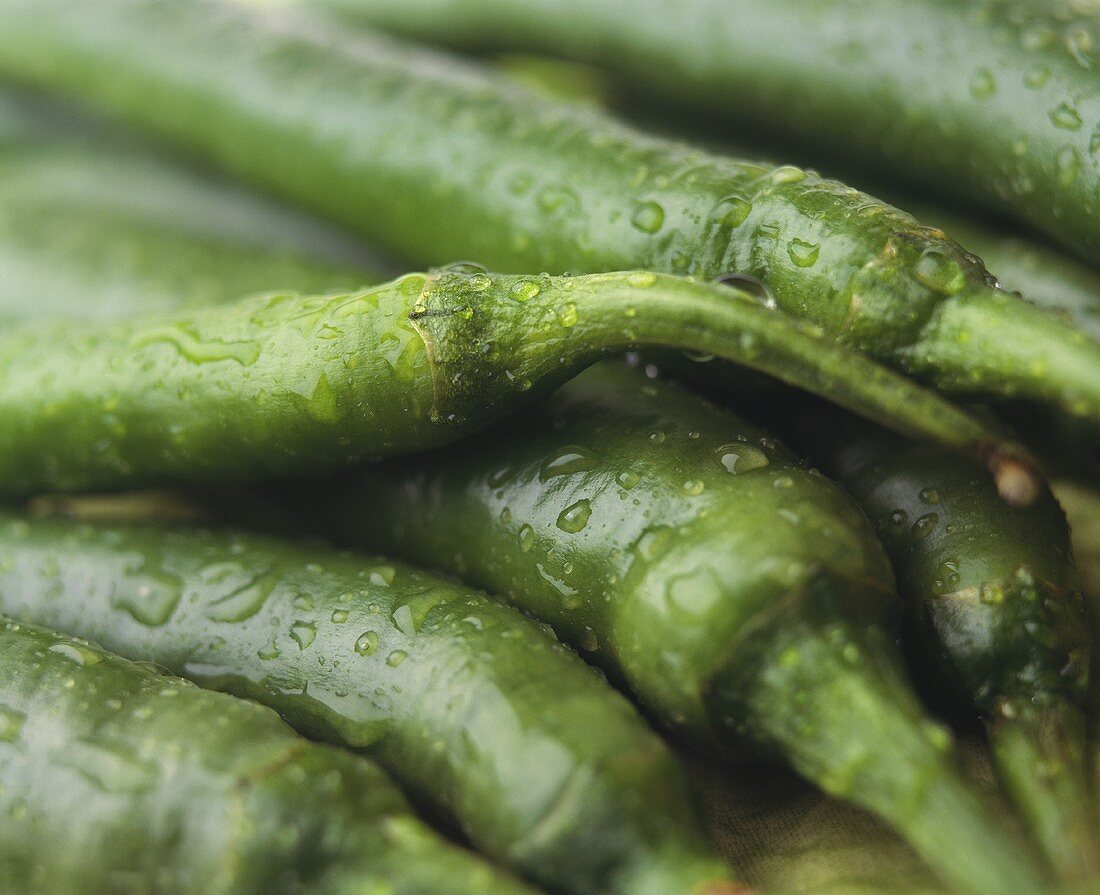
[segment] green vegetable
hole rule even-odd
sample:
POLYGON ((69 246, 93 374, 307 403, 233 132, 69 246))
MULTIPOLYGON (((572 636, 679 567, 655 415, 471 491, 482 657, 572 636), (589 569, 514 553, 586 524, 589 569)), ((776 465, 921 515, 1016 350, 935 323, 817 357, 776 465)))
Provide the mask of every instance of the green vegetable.
POLYGON ((570 278, 495 276, 466 267, 408 276, 360 293, 309 297, 280 294, 255 297, 237 304, 97 325, 62 320, 0 330, 0 492, 15 496, 45 490, 110 489, 163 482, 242 481, 293 473, 315 474, 359 459, 421 449, 454 440, 523 405, 599 358, 633 345, 669 345, 736 360, 874 415, 878 420, 983 457, 1008 500, 1026 503, 1034 493, 1035 474, 1011 446, 995 442, 984 424, 905 379, 824 338, 814 326, 775 314, 749 295, 719 286, 643 271, 570 278))
POLYGON ((733 7, 721 0, 660 0, 641 5, 622 0, 327 0, 323 4, 404 33, 464 47, 526 49, 565 55, 600 65, 633 85, 721 116, 721 123, 784 133, 845 158, 872 162, 905 181, 918 182, 952 198, 962 195, 1045 230, 1090 261, 1100 247, 1100 168, 1094 139, 1100 120, 1100 85, 1095 68, 1100 58, 1100 16, 1094 4, 1047 0, 779 0, 748 0, 733 7))
POLYGON ((682 770, 664 743, 648 729, 629 703, 540 627, 482 594, 394 563, 254 537, 40 520, 30 524, 9 516, 0 523, 0 612, 96 639, 127 657, 152 660, 201 684, 268 704, 303 733, 365 753, 389 771, 422 802, 452 821, 477 848, 555 892, 594 895, 731 895, 738 890, 706 841, 682 770))
POLYGON ((900 608, 886 558, 860 511, 835 485, 806 469, 762 432, 695 397, 626 369, 604 367, 585 372, 528 416, 435 455, 365 467, 320 490, 315 484, 294 495, 295 507, 313 503, 314 525, 348 543, 369 544, 452 571, 506 596, 625 683, 663 723, 705 747, 727 754, 749 750, 782 757, 828 791, 849 798, 889 819, 945 879, 962 890, 988 893, 1042 889, 1038 874, 958 777, 947 731, 926 720, 904 681, 892 639, 900 608))
POLYGON ((242 191, 132 149, 86 139, 65 139, 49 145, 31 144, 0 153, 0 320, 8 323, 53 316, 74 320, 99 320, 218 303, 274 288, 307 292, 347 290, 377 279, 362 272, 370 258, 345 246, 347 239, 315 222, 242 191))
MULTIPOLYGON (((978 221, 938 209, 930 209, 921 215, 937 223, 978 252, 1007 289, 1022 291, 1026 299, 1067 319, 1093 339, 1100 340, 1100 274, 1070 257, 1035 240, 1005 227, 978 221)), ((1068 418, 1040 407, 1025 404, 1006 408, 1009 417, 1017 422, 1020 430, 1030 438, 1046 460, 1068 476, 1100 482, 1100 421, 1068 418)))
MULTIPOLYGON (((1082 584, 1086 594, 1095 600, 1100 600, 1100 558, 1100 490, 1083 486, 1077 482, 1058 482, 1055 486, 1056 496, 1065 508, 1071 527, 1074 555, 1080 569, 1082 584)), ((1100 711, 1094 715, 1100 719, 1100 711)))
POLYGON ((1027 509, 1007 509, 978 467, 821 408, 772 401, 763 417, 829 476, 844 485, 871 519, 892 561, 901 594, 906 600, 921 664, 934 672, 941 692, 946 684, 974 702, 985 721, 996 766, 1064 881, 1083 882, 1100 874, 1100 829, 1096 821, 1087 766, 1086 719, 1092 638, 1089 614, 1078 589, 1065 516, 1049 490, 1027 509))
POLYGON ((790 166, 772 168, 723 158, 641 134, 584 108, 543 99, 470 64, 335 28, 323 20, 198 0, 102 0, 93 7, 79 0, 9 0, 0 7, 0 74, 79 98, 356 229, 373 240, 428 265, 468 257, 510 271, 585 272, 642 268, 711 278, 731 270, 758 276, 771 286, 781 309, 816 320, 827 333, 949 391, 970 395, 1026 395, 1084 417, 1100 417, 1100 347, 1066 324, 994 288, 985 269, 950 239, 864 194, 790 166))
POLYGON ((363 759, 297 738, 271 710, 206 691, 115 657, 84 641, 0 619, 0 652, 6 667, 0 686, 0 888, 10 895, 111 895, 153 892, 163 895, 286 895, 309 892, 327 895, 478 893, 518 895, 532 891, 442 840, 414 817, 400 792, 380 770, 363 759))

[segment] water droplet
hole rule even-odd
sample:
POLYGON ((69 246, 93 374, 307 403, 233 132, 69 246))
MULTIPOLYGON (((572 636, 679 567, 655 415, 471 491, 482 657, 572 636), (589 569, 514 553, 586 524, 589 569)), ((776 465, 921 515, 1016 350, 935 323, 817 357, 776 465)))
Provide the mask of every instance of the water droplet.
POLYGON ((163 625, 168 621, 179 602, 182 591, 182 583, 178 577, 143 567, 141 577, 135 585, 131 582, 124 591, 118 591, 111 597, 111 605, 116 608, 125 610, 139 623, 152 627, 163 625))
POLYGON ((957 261, 938 249, 928 248, 923 252, 914 269, 914 276, 925 286, 943 295, 955 295, 966 286, 965 274, 957 261))
POLYGON ((568 507, 559 514, 556 524, 559 529, 567 533, 577 533, 583 530, 587 525, 591 515, 591 509, 590 500, 582 498, 568 507))
POLYGON ((535 542, 535 533, 530 525, 525 524, 520 527, 517 537, 521 552, 525 553, 530 552, 535 542))
POLYGON ((572 302, 568 302, 558 314, 558 319, 562 326, 569 328, 575 326, 578 321, 578 314, 576 304, 572 302))
POLYGON ((1050 69, 1044 65, 1038 65, 1029 70, 1025 76, 1025 83, 1029 88, 1037 89, 1045 85, 1050 76, 1050 69))
POLYGON ((133 341, 132 347, 137 348, 160 343, 169 344, 191 363, 200 364, 231 360, 245 366, 254 365, 260 354, 260 347, 258 343, 250 341, 234 342, 226 342, 215 339, 203 340, 181 324, 177 324, 145 331, 133 341))
POLYGON ((16 740, 22 729, 25 719, 25 715, 8 706, 0 705, 0 742, 12 742, 16 740))
POLYGON ((408 655, 406 651, 398 649, 390 653, 387 657, 386 664, 391 667, 396 667, 404 662, 408 655))
POLYGON ((379 635, 374 631, 366 631, 356 641, 354 646, 355 652, 362 656, 370 656, 376 651, 379 645, 380 641, 379 635))
MULTIPOLYGON (((651 287, 657 282, 657 278, 655 274, 649 271, 636 271, 627 275, 627 281, 630 286, 637 288, 647 288, 651 287)), ((637 315, 631 309, 627 309, 627 317, 633 317, 637 315)))
POLYGON ((773 487, 777 489, 788 489, 794 486, 794 481, 792 477, 788 476, 778 476, 772 483, 773 487))
POLYGON ((923 503, 931 505, 938 504, 941 499, 937 490, 933 488, 926 488, 921 491, 919 495, 920 499, 923 503))
POLYGON ((330 617, 331 621, 336 624, 340 624, 344 623, 348 620, 349 614, 348 610, 342 609, 334 609, 330 617))
POLYGON ((570 475, 591 470, 597 466, 598 458, 594 453, 582 447, 574 445, 566 445, 554 452, 541 466, 539 472, 539 481, 545 482, 554 477, 564 475, 570 475))
POLYGON ((663 430, 655 429, 648 434, 648 438, 651 443, 659 445, 664 443, 666 439, 666 434, 663 430))
POLYGON ((686 495, 695 496, 702 494, 705 489, 705 483, 700 479, 685 481, 682 485, 682 490, 686 495))
POLYGON ((769 288, 759 279, 750 275, 737 272, 729 272, 718 276, 713 280, 717 284, 726 285, 759 300, 762 305, 771 309, 777 308, 776 302, 769 288))
POLYGON ((929 513, 921 516, 917 519, 912 528, 912 533, 917 539, 922 540, 932 533, 938 523, 940 517, 935 513, 929 513))
POLYGON ((996 82, 991 72, 986 68, 979 68, 972 76, 970 82, 970 90, 972 97, 979 100, 989 98, 995 93, 996 87, 996 82))
POLYGON ((326 375, 322 372, 319 376, 313 390, 306 403, 306 409, 313 418, 321 422, 332 423, 339 421, 344 416, 336 393, 330 384, 326 375))
POLYGON ((1076 147, 1066 146, 1059 153, 1057 159, 1057 179, 1060 186, 1065 187, 1071 186, 1076 179, 1080 169, 1080 157, 1076 147))
POLYGON ((641 479, 640 474, 628 469, 617 474, 616 481, 622 488, 629 491, 635 487, 641 479))
POLYGON ((952 560, 946 560, 940 564, 937 573, 937 577, 934 583, 934 592, 938 594, 950 593, 956 589, 961 581, 961 576, 959 572, 957 562, 952 560))
POLYGON ((795 238, 788 243, 788 254, 792 262, 797 266, 803 268, 812 267, 818 260, 820 248, 817 244, 811 243, 795 238))
POLYGON ((633 546, 633 550, 640 559, 647 562, 655 558, 671 538, 671 530, 665 526, 653 526, 645 530, 633 546))
POLYGON ((308 649, 312 644, 316 636, 316 625, 313 623, 299 620, 292 625, 290 635, 298 645, 300 650, 308 649))
POLYGON ((710 217, 724 227, 731 228, 737 227, 745 222, 752 210, 752 203, 741 197, 732 195, 724 198, 717 203, 711 213, 710 217))
POLYGON ((85 644, 69 641, 71 642, 59 642, 52 645, 48 648, 48 652, 56 654, 82 667, 93 666, 101 662, 103 658, 102 654, 85 644))
POLYGON ((229 592, 211 602, 207 607, 204 614, 210 621, 232 623, 244 621, 259 612, 277 584, 278 577, 266 572, 248 574, 239 563, 229 562, 206 567, 199 576, 206 583, 218 583, 230 578, 233 585, 229 592))
POLYGON ((1062 101, 1050 114, 1050 119, 1055 126, 1060 129, 1074 131, 1078 130, 1082 125, 1082 120, 1076 109, 1068 103, 1062 101))
POLYGON ((631 222, 634 228, 644 233, 655 233, 660 230, 664 222, 664 209, 654 201, 648 201, 637 204, 631 218, 631 222))
POLYGON ((396 574, 396 570, 393 566, 383 565, 375 568, 370 571, 368 578, 370 584, 377 587, 387 587, 393 584, 396 574))
POLYGON ((775 184, 783 184, 796 183, 805 179, 807 175, 803 169, 789 165, 785 165, 777 168, 771 174, 771 181, 775 184))
POLYGON ((277 646, 274 636, 268 644, 258 650, 257 655, 261 660, 268 661, 276 659, 280 656, 281 652, 277 646))
POLYGON ((1021 46, 1028 51, 1036 51, 1048 47, 1054 42, 1055 36, 1051 28, 1043 24, 1027 26, 1021 33, 1021 46))
POLYGON ((520 302, 525 302, 538 296, 541 291, 541 287, 537 282, 527 279, 522 279, 515 282, 510 289, 510 294, 513 299, 520 302))
POLYGON ((738 474, 769 465, 769 460, 766 454, 756 447, 744 443, 732 442, 723 445, 716 449, 714 453, 717 462, 728 472, 732 474, 738 474))
POLYGON ((575 193, 568 188, 555 186, 551 186, 544 189, 539 193, 537 201, 541 210, 547 213, 556 213, 565 214, 577 212, 580 207, 579 201, 575 193))
POLYGON ((1066 47, 1078 65, 1087 68, 1091 68, 1093 64, 1091 53, 1093 46, 1092 34, 1088 26, 1084 24, 1069 27, 1066 33, 1065 38, 1066 47))
POLYGON ((396 627, 403 633, 409 636, 416 634, 423 626, 430 612, 444 601, 448 595, 448 589, 441 587, 433 587, 405 597, 400 604, 395 607, 391 615, 391 619, 396 627))
POLYGON ((485 272, 478 272, 469 276, 463 285, 467 291, 482 292, 488 290, 493 284, 492 280, 485 272))

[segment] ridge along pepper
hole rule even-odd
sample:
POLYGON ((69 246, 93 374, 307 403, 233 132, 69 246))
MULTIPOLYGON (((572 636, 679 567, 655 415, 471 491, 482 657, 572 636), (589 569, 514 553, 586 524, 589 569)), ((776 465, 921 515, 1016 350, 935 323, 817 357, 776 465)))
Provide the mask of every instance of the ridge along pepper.
POLYGON ((115 895, 122 891, 188 895, 292 895, 307 892, 350 895, 382 890, 395 895, 525 895, 535 892, 443 839, 415 818, 403 796, 382 771, 364 759, 298 738, 270 709, 198 688, 111 655, 90 643, 0 618, 0 651, 6 671, 0 680, 0 886, 8 895, 115 895))
POLYGON ((734 360, 868 413, 885 423, 983 458, 1008 500, 1027 504, 1036 490, 1036 477, 1025 456, 997 440, 982 422, 900 376, 824 337, 814 325, 777 315, 747 293, 681 278, 638 271, 567 278, 490 275, 479 269, 454 268, 429 274, 412 274, 360 293, 306 297, 281 294, 256 297, 239 303, 94 326, 81 322, 51 321, 6 329, 0 337, 0 493, 109 489, 170 482, 245 481, 286 474, 317 474, 360 459, 422 449, 455 440, 532 401, 594 361, 634 345, 660 345, 695 350, 734 360))
POLYGON ((135 150, 96 140, 68 138, 45 145, 35 140, 0 148, 0 320, 8 324, 48 317, 99 320, 159 312, 186 306, 222 304, 248 294, 279 289, 307 292, 350 290, 378 279, 360 269, 370 260, 346 247, 347 240, 326 226, 241 190, 135 150))
POLYGON ((827 0, 823 2, 747 0, 732 7, 721 0, 659 0, 640 6, 625 0, 325 0, 324 5, 410 36, 470 48, 530 49, 595 63, 634 86, 721 116, 723 123, 777 131, 886 168, 895 177, 922 184, 952 198, 961 195, 1046 231, 1090 261, 1100 247, 1100 167, 1094 143, 1100 121, 1100 15, 1092 4, 1058 0, 827 0))
POLYGON ((482 68, 441 55, 334 27, 323 19, 201 0, 104 0, 93 7, 79 0, 7 0, 0 9, 0 75, 65 93, 349 226, 381 245, 427 265, 468 257, 507 271, 588 272, 640 268, 712 278, 733 269, 767 282, 784 312, 815 320, 829 335, 949 391, 972 397, 1026 396, 1082 417, 1100 417, 1100 346, 1063 322, 997 289, 979 261, 941 233, 860 192, 792 166, 766 167, 693 150, 683 144, 646 136, 588 109, 543 99, 482 68))
POLYGON ((703 834, 684 772, 667 746, 647 726, 632 706, 541 627, 483 594, 383 559, 349 555, 272 539, 148 526, 94 526, 51 520, 27 522, 9 515, 0 520, 0 612, 92 638, 124 656, 158 663, 203 685, 268 704, 302 733, 367 754, 424 803, 453 822, 478 849, 554 892, 593 895, 733 895, 748 891, 734 884, 703 834))
POLYGON ((996 768, 1063 880, 1082 883, 1100 873, 1100 837, 1091 794, 1086 733, 1092 622, 1078 588, 1065 515, 1048 489, 1027 510, 1006 508, 977 466, 906 441, 846 415, 794 400, 769 403, 762 418, 851 493, 871 520, 892 561, 900 592, 907 603, 918 663, 939 683, 973 701, 984 719, 996 768))
POLYGON ((946 881, 959 890, 978 893, 1042 891, 1041 876, 959 775, 947 731, 926 719, 906 683, 892 639, 900 610, 886 557, 857 506, 835 485, 806 469, 760 430, 692 395, 622 367, 601 364, 567 384, 532 413, 440 453, 362 467, 327 484, 291 492, 296 507, 306 506, 315 527, 345 543, 365 544, 445 569, 504 595, 624 683, 661 722, 701 745, 727 755, 749 750, 783 758, 823 789, 866 806, 891 822, 946 881))

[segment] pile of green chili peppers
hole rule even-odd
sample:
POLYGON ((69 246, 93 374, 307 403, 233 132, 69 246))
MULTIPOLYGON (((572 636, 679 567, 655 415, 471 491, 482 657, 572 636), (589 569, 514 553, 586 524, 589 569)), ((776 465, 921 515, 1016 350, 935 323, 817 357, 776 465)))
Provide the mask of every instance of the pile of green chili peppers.
POLYGON ((0 42, 0 894, 20 895, 1086 895, 1100 891, 1100 688, 1093 673, 1100 550, 1100 8, 1067 0, 641 0, 1 0, 0 42))

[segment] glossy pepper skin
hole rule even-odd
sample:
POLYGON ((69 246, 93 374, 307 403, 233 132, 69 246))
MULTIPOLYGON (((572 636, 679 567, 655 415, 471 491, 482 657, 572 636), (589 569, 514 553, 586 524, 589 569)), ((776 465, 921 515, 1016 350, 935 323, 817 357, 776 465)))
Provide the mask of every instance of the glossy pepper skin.
POLYGON ((269 705, 302 733, 369 755, 435 812, 453 822, 479 850, 556 893, 731 895, 739 891, 703 835, 684 773, 670 751, 623 698, 537 624, 475 591, 391 562, 257 537, 140 526, 97 526, 45 519, 31 522, 8 516, 0 524, 0 612, 92 638, 126 657, 153 661, 196 682, 269 705))
POLYGON ((277 475, 317 474, 360 459, 418 450, 452 441, 528 403, 600 358, 635 345, 663 345, 713 353, 831 397, 911 434, 924 435, 984 459, 1009 501, 1027 503, 1036 481, 1025 457, 997 440, 984 423, 906 379, 825 338, 815 326, 774 313, 749 294, 684 278, 635 271, 571 277, 489 275, 479 268, 460 267, 404 277, 360 292, 319 296, 261 295, 235 303, 98 323, 54 319, 0 331, 0 493, 16 495, 48 490, 116 489, 149 484, 256 480, 277 475))
POLYGON ((376 242, 426 265, 470 257, 502 270, 562 273, 642 268, 711 278, 731 270, 753 275, 768 283, 783 311, 815 320, 828 334, 948 391, 981 396, 1024 394, 1079 416, 1100 416, 1100 347, 1067 325, 995 289, 983 265, 939 231, 844 185, 791 166, 774 168, 717 156, 641 134, 586 108, 545 100, 470 64, 329 25, 322 18, 194 0, 107 0, 92 8, 78 0, 9 0, 0 10, 0 74, 68 94, 354 228, 376 242))
MULTIPOLYGON (((1100 273, 1066 254, 1024 234, 936 208, 920 214, 939 225, 977 251, 1007 289, 1020 291, 1029 301, 1061 316, 1095 340, 1100 341, 1100 273)), ((1100 423, 1092 419, 1074 419, 1024 402, 1020 407, 1009 406, 1006 411, 1021 432, 1027 435, 1048 466, 1054 467, 1060 475, 1100 483, 1100 423)))
POLYGON ((346 236, 289 209, 136 149, 87 138, 64 138, 47 144, 32 140, 0 151, 0 318, 6 324, 57 316, 72 321, 99 321, 235 301, 246 295, 279 289, 308 293, 350 291, 377 280, 366 253, 351 250, 346 236))
POLYGON ((316 526, 347 543, 370 544, 445 569, 506 595, 510 602, 542 620, 626 686, 666 725, 708 749, 729 755, 746 751, 778 756, 831 792, 854 800, 890 819, 938 871, 962 891, 1015 892, 1021 879, 1041 890, 1040 875, 1002 834, 957 774, 947 732, 925 719, 904 679, 891 639, 900 609, 886 558, 862 514, 838 487, 807 469, 764 433, 701 399, 622 367, 604 365, 585 372, 528 415, 477 438, 429 456, 369 466, 293 496, 297 506, 313 501, 316 526))
POLYGON ((893 436, 854 418, 796 401, 771 405, 763 416, 828 475, 845 486, 870 518, 890 557, 911 620, 916 660, 941 689, 946 685, 975 704, 986 723, 995 765, 1063 880, 1083 883, 1100 873, 1100 836, 1090 794, 1086 726, 1092 641, 1090 617, 1078 588, 1065 516, 1049 490, 1027 509, 1006 508, 977 466, 893 436))
POLYGON ((448 893, 534 895, 533 891, 445 841, 415 818, 401 793, 379 768, 356 756, 298 738, 270 709, 210 692, 105 653, 100 647, 39 628, 0 618, 0 653, 7 668, 0 685, 0 799, 5 819, 0 828, 0 886, 11 895, 115 895, 120 892, 155 892, 161 895, 364 895, 375 890, 407 895, 448 893))
POLYGON ((1042 229, 1090 260, 1100 247, 1100 167, 1093 140, 1100 118, 1100 14, 1093 5, 1057 0, 755 0, 730 5, 719 0, 659 0, 641 5, 624 0, 400 0, 326 0, 326 5, 412 36, 470 47, 528 48, 593 62, 636 85, 721 116, 722 122, 780 132, 888 170, 895 178, 920 183, 952 198, 961 195, 1042 229))

